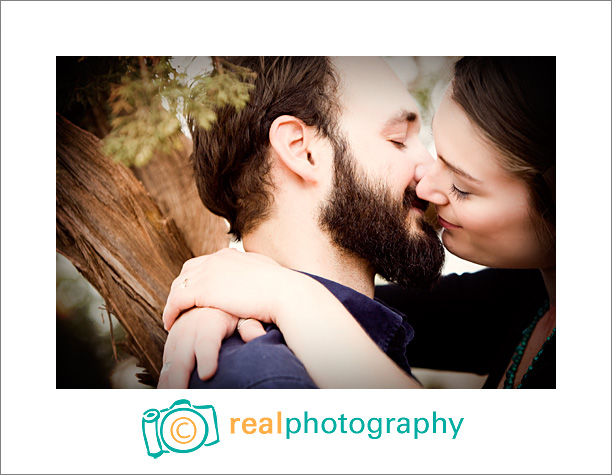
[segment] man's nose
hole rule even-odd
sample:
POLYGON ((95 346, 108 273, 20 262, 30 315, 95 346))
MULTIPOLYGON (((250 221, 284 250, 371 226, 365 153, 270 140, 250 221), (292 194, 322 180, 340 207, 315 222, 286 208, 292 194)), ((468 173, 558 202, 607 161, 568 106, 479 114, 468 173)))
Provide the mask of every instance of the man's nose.
POLYGON ((427 149, 423 144, 423 149, 418 158, 417 163, 415 167, 414 177, 414 181, 418 184, 423 178, 434 163, 434 159, 427 149))
POLYGON ((421 182, 421 181, 426 175, 430 168, 431 168, 432 164, 428 163, 423 163, 425 164, 420 164, 415 168, 414 179, 417 184, 421 182))

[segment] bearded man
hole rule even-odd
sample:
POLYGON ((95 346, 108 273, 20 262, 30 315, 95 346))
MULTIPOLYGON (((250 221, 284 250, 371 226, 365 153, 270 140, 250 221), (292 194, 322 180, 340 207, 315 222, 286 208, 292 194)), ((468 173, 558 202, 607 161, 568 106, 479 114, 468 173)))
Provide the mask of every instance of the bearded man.
MULTIPOLYGON (((444 250, 433 228, 424 219, 425 203, 418 199, 414 190, 432 159, 419 138, 420 118, 417 105, 397 76, 383 60, 376 58, 278 57, 227 58, 231 63, 248 68, 257 74, 249 103, 240 113, 230 106, 218 111, 218 120, 210 130, 193 129, 195 179, 203 202, 211 211, 228 219, 231 233, 243 243, 245 250, 268 256, 283 266, 306 274, 323 285, 340 300, 378 346, 405 372, 411 373, 405 350, 414 332, 404 316, 373 299, 375 275, 412 287, 429 287, 438 279, 443 262, 444 250)), ((245 344, 237 334, 224 341, 219 354, 219 365, 215 376, 203 382, 194 370, 188 387, 209 388, 317 388, 304 367, 286 345, 278 328, 269 326, 265 335, 245 344)), ((160 387, 185 387, 189 373, 171 357, 161 374, 160 387)))

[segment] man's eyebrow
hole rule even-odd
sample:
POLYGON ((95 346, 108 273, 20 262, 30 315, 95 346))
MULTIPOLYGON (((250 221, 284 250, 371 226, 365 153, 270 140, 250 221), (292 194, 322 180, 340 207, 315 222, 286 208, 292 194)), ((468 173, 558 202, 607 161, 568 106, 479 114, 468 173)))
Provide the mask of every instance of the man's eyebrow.
POLYGON ((451 170, 456 174, 461 176, 477 184, 483 184, 483 182, 473 177, 463 170, 455 166, 450 163, 440 155, 438 153, 438 158, 451 170))
POLYGON ((415 112, 404 109, 399 112, 386 121, 383 127, 383 131, 397 125, 401 125, 407 123, 411 123, 415 122, 419 119, 419 115, 415 112))

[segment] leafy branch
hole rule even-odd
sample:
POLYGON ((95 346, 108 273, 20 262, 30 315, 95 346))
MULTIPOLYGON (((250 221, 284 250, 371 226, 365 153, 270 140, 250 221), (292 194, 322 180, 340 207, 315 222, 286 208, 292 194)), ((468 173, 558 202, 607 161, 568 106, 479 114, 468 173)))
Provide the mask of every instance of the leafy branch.
POLYGON ((221 58, 213 57, 213 70, 211 74, 198 76, 190 83, 186 73, 179 73, 171 64, 168 57, 139 57, 139 68, 123 76, 120 83, 111 85, 109 101, 112 112, 112 129, 105 139, 105 152, 118 161, 130 166, 146 165, 156 152, 169 153, 174 149, 180 149, 181 119, 194 121, 200 127, 207 129, 217 120, 216 109, 229 105, 241 110, 248 103, 255 76, 250 70, 236 66, 221 58))

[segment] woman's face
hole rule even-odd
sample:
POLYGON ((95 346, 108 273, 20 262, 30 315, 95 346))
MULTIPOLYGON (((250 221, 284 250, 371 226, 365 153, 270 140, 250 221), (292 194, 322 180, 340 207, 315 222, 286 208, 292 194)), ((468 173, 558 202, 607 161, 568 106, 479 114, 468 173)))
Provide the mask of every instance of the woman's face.
POLYGON ((530 214, 529 191, 526 184, 502 169, 500 156, 496 149, 485 140, 460 107, 451 99, 449 87, 434 118, 433 129, 437 158, 417 187, 417 196, 436 205, 440 224, 443 228, 442 239, 445 246, 450 252, 464 259, 491 267, 520 268, 541 268, 555 266, 555 249, 545 249, 536 235, 530 214))

